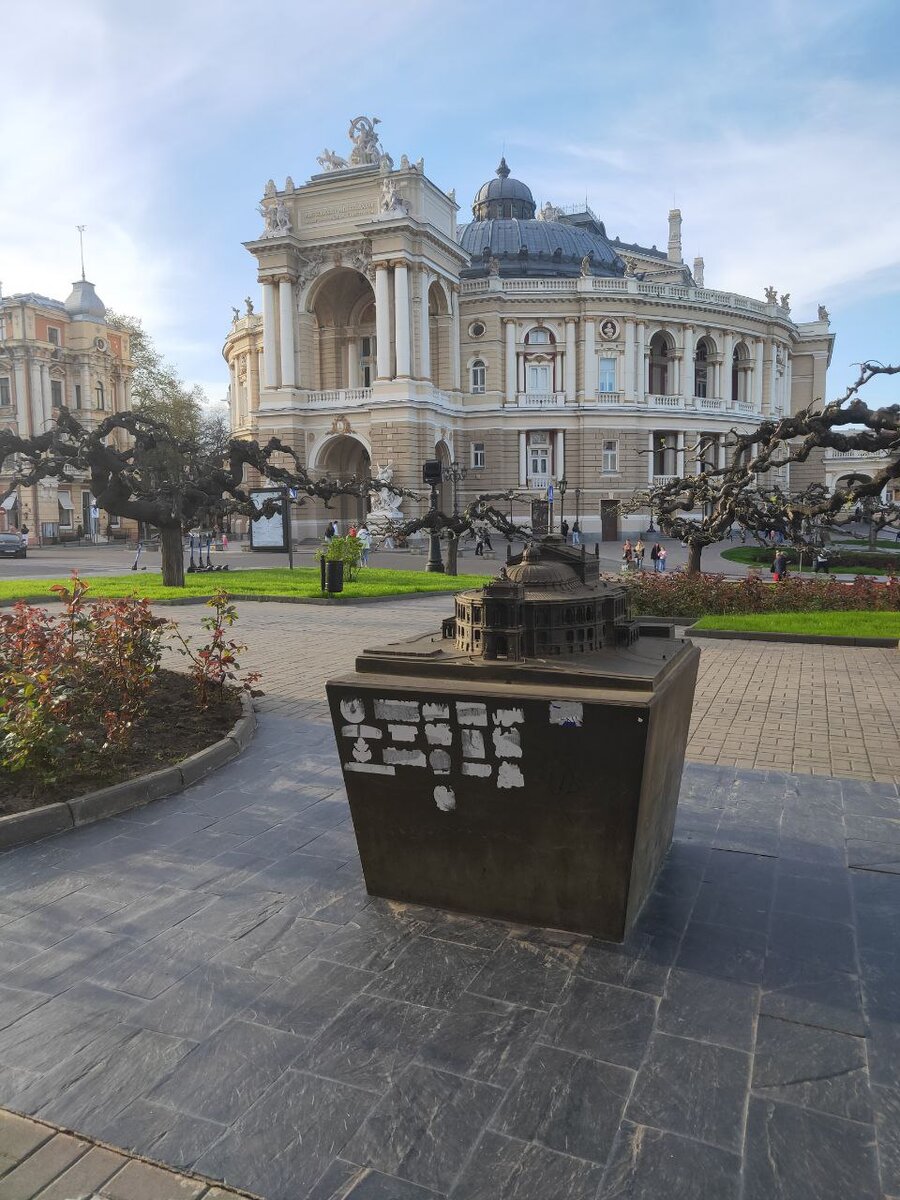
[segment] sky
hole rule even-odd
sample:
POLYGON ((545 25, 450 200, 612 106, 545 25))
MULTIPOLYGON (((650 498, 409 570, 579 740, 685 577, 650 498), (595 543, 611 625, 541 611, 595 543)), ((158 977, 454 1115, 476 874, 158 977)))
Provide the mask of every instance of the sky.
MULTIPOLYGON (((256 8, 229 0, 78 0, 43 0, 42 5, 12 5, 4 12, 4 102, 0 107, 0 275, 4 295, 30 290, 64 300, 80 271, 76 225, 85 224, 85 271, 109 308, 138 317, 187 382, 200 384, 213 402, 224 398, 228 379, 221 351, 233 307, 258 294, 253 259, 241 245, 261 231, 257 208, 266 179, 305 181, 325 146, 345 154, 347 125, 355 115, 379 116, 381 141, 394 158, 424 156, 427 175, 444 190, 455 186, 463 220, 478 186, 493 175, 501 154, 539 200, 565 206, 586 199, 614 237, 666 247, 668 210, 674 201, 683 213, 684 258, 705 257, 707 286, 762 298, 767 284, 790 294, 794 320, 815 320, 818 302, 827 306, 837 337, 826 398, 840 396, 862 360, 900 361, 900 80, 896 68, 900 15, 898 0, 759 0, 743 7, 726 0, 518 1, 515 5, 423 0, 270 1, 256 8)), ((896 401, 897 383, 884 378, 866 389, 871 401, 896 401)))

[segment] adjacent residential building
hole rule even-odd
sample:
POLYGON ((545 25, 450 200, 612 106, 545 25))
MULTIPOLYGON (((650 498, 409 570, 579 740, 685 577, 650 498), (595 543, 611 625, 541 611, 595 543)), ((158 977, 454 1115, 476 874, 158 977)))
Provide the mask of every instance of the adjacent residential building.
MULTIPOLYGON (((49 429, 60 406, 66 405, 89 427, 110 414, 131 408, 129 336, 109 326, 105 307, 91 283, 83 278, 75 282, 65 303, 30 292, 0 299, 0 428, 12 428, 25 438, 49 429)), ((76 536, 80 526, 85 537, 124 533, 120 519, 96 512, 87 477, 65 484, 52 479, 14 492, 0 505, 0 531, 27 528, 31 544, 51 542, 76 536)), ((9 489, 11 463, 6 463, 6 475, 0 474, 0 496, 9 489)))
MULTIPOLYGON (((538 208, 528 184, 513 177, 505 159, 475 195, 468 223, 457 224, 457 198, 427 178, 423 160, 394 162, 379 143, 372 120, 357 117, 350 127, 351 151, 346 159, 326 150, 318 161, 323 169, 303 185, 268 183, 260 208, 265 228, 245 246, 255 259, 263 295, 260 314, 249 297, 225 339, 233 430, 239 435, 283 438, 312 472, 362 477, 390 465, 395 485, 421 489, 421 463, 435 458, 467 467, 459 497, 514 488, 534 499, 565 479, 567 514, 607 540, 647 525, 647 514, 621 515, 620 503, 649 482, 722 462, 728 430, 750 431, 763 416, 795 411, 824 395, 834 337, 824 308, 812 322, 794 320, 788 295, 768 286, 759 299, 707 287, 701 258, 684 261, 681 212, 669 211, 663 247, 622 242, 588 206, 538 208)), ((325 510, 309 504, 297 512, 296 534, 320 533, 325 510)), ((365 504, 346 499, 337 515, 347 520, 365 516, 365 504)), ((800 486, 804 470, 822 473, 822 462, 795 469, 800 486)), ((512 515, 528 520, 528 505, 517 504, 512 515)))

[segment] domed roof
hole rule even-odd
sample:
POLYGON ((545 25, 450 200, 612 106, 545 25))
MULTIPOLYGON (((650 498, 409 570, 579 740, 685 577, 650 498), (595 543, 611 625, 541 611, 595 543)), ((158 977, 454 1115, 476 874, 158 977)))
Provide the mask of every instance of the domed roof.
POLYGON ((498 217, 529 219, 535 217, 536 207, 531 190, 524 182, 510 177, 510 170, 503 156, 496 172, 496 177, 483 184, 476 195, 473 205, 473 215, 477 220, 498 217))
POLYGON ((491 258, 498 259, 500 276, 535 276, 578 277, 582 272, 582 261, 589 258, 591 275, 624 275, 624 264, 607 239, 582 227, 560 221, 505 219, 474 220, 459 229, 460 246, 472 257, 472 265, 461 272, 463 278, 479 277, 488 273, 491 258))
POLYGON ((73 320, 80 320, 100 322, 106 322, 106 310, 105 306, 96 293, 93 283, 82 279, 73 283, 73 289, 65 303, 65 309, 73 320))
POLYGON ((565 564, 543 559, 539 547, 530 544, 524 551, 521 562, 506 568, 506 576, 510 582, 521 584, 528 590, 532 589, 568 591, 581 586, 581 582, 574 570, 565 564))

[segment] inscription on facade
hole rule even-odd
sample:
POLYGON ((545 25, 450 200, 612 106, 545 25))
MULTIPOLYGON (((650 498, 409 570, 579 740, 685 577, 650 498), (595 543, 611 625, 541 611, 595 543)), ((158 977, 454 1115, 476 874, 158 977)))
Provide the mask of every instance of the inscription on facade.
POLYGON ((339 205, 322 208, 307 210, 301 213, 301 225, 312 225, 336 222, 350 218, 366 215, 375 215, 377 206, 374 200, 350 202, 339 205))

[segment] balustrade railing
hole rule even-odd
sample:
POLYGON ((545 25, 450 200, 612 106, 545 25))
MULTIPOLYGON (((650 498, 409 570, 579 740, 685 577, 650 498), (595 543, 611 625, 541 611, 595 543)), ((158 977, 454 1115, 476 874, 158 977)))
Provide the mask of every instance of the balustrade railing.
POLYGON ((372 388, 347 388, 345 389, 330 389, 311 391, 304 394, 307 405, 338 405, 343 406, 364 404, 370 402, 372 397, 372 388))
POLYGON ((677 475, 661 475, 653 474, 653 485, 658 486, 668 484, 679 478, 677 475))
POLYGON ((566 401, 566 392, 556 392, 554 393, 519 393, 517 399, 518 407, 551 407, 564 406, 566 401))
POLYGON ((527 487, 530 489, 546 490, 550 485, 552 481, 551 476, 528 475, 527 480, 527 487))
POLYGON ((662 408, 680 408, 684 406, 684 401, 681 396, 673 395, 650 395, 648 399, 651 406, 662 408))

